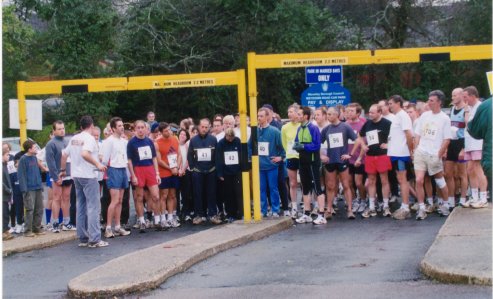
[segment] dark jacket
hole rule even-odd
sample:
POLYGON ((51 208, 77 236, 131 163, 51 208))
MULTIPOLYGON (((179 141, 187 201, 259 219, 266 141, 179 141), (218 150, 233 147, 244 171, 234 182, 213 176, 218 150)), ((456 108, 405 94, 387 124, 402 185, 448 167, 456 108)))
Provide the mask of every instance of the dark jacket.
POLYGON ((42 189, 42 184, 41 175, 36 156, 23 155, 19 161, 18 169, 18 173, 19 185, 21 192, 26 192, 31 191, 38 190, 42 189))
POLYGON ((189 145, 187 156, 189 167, 192 172, 209 173, 215 170, 215 152, 217 144, 217 139, 213 136, 209 134, 202 136, 199 134, 191 139, 189 145), (210 151, 211 156, 209 161, 199 161, 198 153, 203 150, 210 151))
POLYGON ((239 160, 241 156, 241 142, 239 138, 235 137, 232 142, 227 141, 226 138, 221 139, 217 144, 216 155, 216 168, 218 177, 223 177, 226 175, 234 175, 240 173, 241 171, 240 161, 239 160), (234 164, 226 165, 225 156, 225 152, 235 152, 237 153, 233 156, 236 160, 234 164))

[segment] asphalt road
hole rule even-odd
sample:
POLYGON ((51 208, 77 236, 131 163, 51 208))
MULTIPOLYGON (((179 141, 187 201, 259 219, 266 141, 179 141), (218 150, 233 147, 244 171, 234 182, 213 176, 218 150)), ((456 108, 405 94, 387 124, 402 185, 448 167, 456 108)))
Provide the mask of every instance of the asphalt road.
POLYGON ((387 218, 357 219, 352 221, 339 216, 324 226, 314 226, 310 224, 296 225, 291 229, 258 241, 227 251, 194 266, 187 271, 171 278, 158 289, 144 295, 149 298, 309 298, 475 298, 492 298, 492 287, 441 284, 427 280, 419 271, 419 264, 434 239, 445 219, 436 215, 432 215, 424 221, 417 222, 414 218, 404 221, 398 221, 387 218))
POLYGON ((78 248, 78 241, 72 241, 50 248, 12 255, 3 259, 3 298, 65 298, 69 280, 110 260, 119 256, 188 235, 211 227, 210 225, 198 226, 187 224, 179 228, 175 228, 165 232, 158 232, 151 229, 142 235, 136 230, 132 230, 132 235, 106 240, 111 244, 107 247, 101 248, 78 248))

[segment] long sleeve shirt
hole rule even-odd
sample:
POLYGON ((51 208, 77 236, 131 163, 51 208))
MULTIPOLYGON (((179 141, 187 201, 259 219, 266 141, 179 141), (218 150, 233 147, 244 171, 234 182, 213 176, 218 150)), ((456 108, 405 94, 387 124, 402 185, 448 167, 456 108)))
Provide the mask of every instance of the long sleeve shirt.
POLYGON ((224 177, 224 175, 233 175, 237 174, 241 172, 240 160, 241 154, 241 142, 239 138, 235 137, 231 143, 224 138, 218 142, 216 153, 216 161, 217 177, 224 177))
POLYGON ((217 145, 217 139, 213 136, 209 134, 202 136, 199 134, 191 139, 189 143, 189 147, 187 155, 187 159, 189 164, 189 167, 192 172, 209 173, 215 170, 215 152, 217 145))
MULTIPOLYGON (((55 137, 49 141, 46 146, 45 149, 46 162, 49 170, 50 177, 53 181, 57 181, 59 176, 61 162, 62 152, 68 143, 63 137, 55 137)), ((66 163, 66 176, 70 176, 70 163, 66 163)))
POLYGON ((42 184, 41 175, 36 156, 25 155, 19 160, 18 169, 18 173, 19 185, 21 192, 33 191, 42 189, 42 184))
MULTIPOLYGON (((282 144, 281 135, 280 131, 276 128, 270 125, 264 128, 259 127, 257 128, 258 150, 259 162, 260 170, 270 170, 278 167, 281 162, 277 163, 272 162, 272 157, 281 157, 283 160, 286 156, 284 148, 282 144)), ((251 148, 252 144, 249 140, 249 155, 251 155, 251 148)))

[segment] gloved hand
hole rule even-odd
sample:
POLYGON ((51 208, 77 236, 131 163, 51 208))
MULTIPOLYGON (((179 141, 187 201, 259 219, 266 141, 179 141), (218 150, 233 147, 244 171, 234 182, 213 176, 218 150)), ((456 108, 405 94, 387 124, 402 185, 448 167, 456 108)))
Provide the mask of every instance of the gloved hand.
POLYGON ((304 149, 304 145, 300 143, 295 143, 293 146, 293 150, 297 151, 298 152, 303 151, 304 149))

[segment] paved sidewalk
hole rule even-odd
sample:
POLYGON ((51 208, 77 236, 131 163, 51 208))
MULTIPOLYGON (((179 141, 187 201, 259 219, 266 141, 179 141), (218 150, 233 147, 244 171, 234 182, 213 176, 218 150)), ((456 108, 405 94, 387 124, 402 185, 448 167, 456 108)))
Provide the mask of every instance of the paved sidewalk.
POLYGON ((430 278, 443 282, 448 283, 475 284, 492 286, 492 209, 490 204, 488 208, 480 209, 474 209, 458 208, 454 209, 440 230, 434 242, 426 254, 420 265, 421 271, 430 278))
POLYGON ((114 259, 71 280, 68 285, 68 292, 70 296, 79 297, 107 297, 145 291, 158 287, 168 278, 189 268, 193 265, 224 250, 257 240, 291 227, 293 223, 290 218, 266 220, 255 224, 245 224, 240 221, 230 224, 220 226, 148 248, 114 259))
POLYGON ((47 231, 45 235, 41 235, 33 237, 24 237, 23 235, 17 236, 13 239, 6 241, 2 241, 2 252, 3 258, 12 254, 50 247, 69 241, 76 240, 76 231, 63 231, 59 233, 55 233, 47 231))

